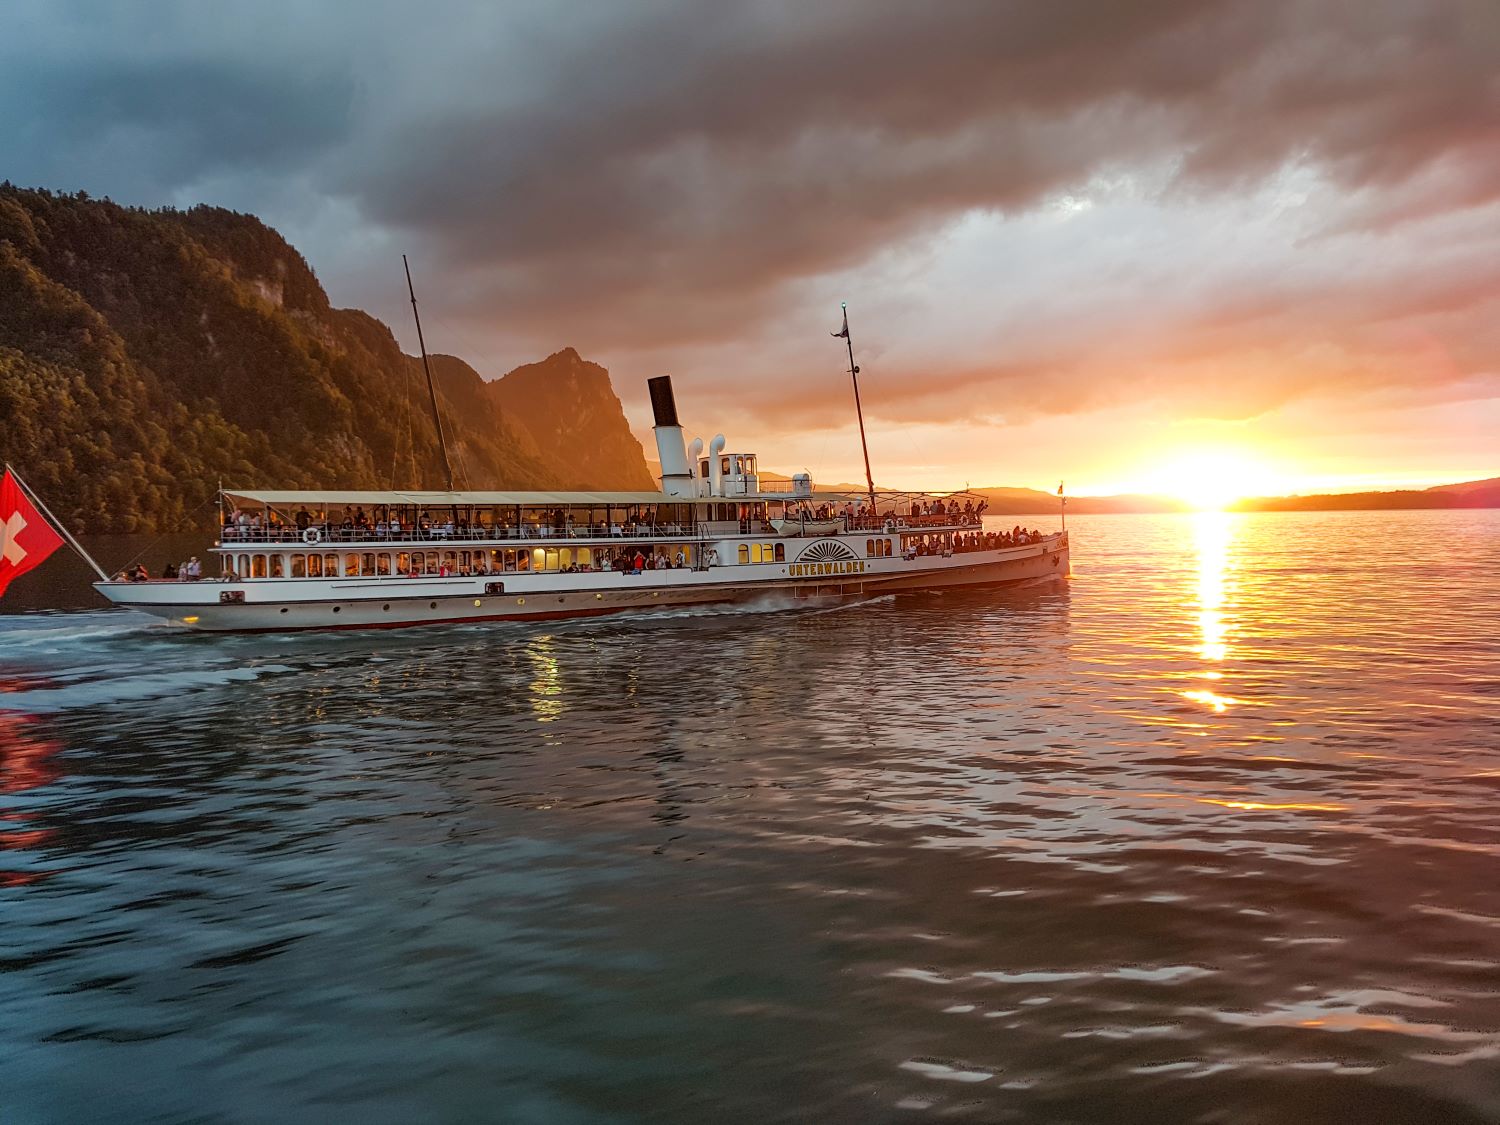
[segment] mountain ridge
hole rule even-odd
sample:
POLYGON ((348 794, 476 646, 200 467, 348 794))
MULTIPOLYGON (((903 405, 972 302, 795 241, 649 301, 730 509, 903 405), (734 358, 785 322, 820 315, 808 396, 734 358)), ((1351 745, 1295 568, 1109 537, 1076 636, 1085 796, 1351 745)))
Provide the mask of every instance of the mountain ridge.
MULTIPOLYGON (((158 531, 207 525, 219 481, 236 487, 389 489, 442 485, 440 460, 420 361, 403 353, 389 327, 361 310, 334 308, 303 255, 256 217, 213 207, 144 209, 0 182, 0 420, 0 460, 12 461, 63 522, 76 531, 158 531)), ((603 368, 575 385, 572 399, 497 389, 509 376, 487 382, 468 364, 451 356, 435 377, 459 483, 479 488, 639 487, 646 467, 603 368), (588 420, 576 437, 602 453, 580 469, 536 438, 566 431, 569 412, 588 420)))

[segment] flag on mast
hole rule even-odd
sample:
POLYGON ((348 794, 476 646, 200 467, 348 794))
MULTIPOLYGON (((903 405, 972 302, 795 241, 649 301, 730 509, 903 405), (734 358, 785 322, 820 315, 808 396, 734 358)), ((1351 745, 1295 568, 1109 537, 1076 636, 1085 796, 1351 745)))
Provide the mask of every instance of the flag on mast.
POLYGON ((11 581, 39 565, 62 544, 63 540, 30 502, 8 467, 0 478, 0 595, 4 594, 11 581))
POLYGON ((1064 496, 1064 482, 1060 482, 1059 486, 1057 490, 1057 496, 1064 496))
POLYGON ((843 307, 843 322, 841 330, 830 335, 836 338, 843 338, 847 339, 849 336, 849 328, 847 312, 847 306, 843 307))

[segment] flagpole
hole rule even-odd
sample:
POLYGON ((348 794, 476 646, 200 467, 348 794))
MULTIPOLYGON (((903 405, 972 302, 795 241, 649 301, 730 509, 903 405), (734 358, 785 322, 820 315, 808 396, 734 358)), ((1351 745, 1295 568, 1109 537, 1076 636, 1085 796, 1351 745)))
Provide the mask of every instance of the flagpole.
POLYGON ((847 312, 847 302, 840 302, 843 313, 843 324, 842 331, 832 335, 844 337, 847 346, 863 455, 866 472, 868 493, 870 502, 870 516, 872 523, 877 520, 878 514, 863 417, 857 378, 859 370, 853 359, 852 338, 849 328, 847 312))
POLYGON ((10 473, 22 490, 75 551, 95 570, 101 581, 110 581, 109 576, 78 542, 71 533, 51 512, 10 463, 6 462, 5 469, 10 473))
POLYGON ((1066 496, 1064 492, 1064 483, 1060 482, 1058 493, 1060 501, 1060 509, 1061 527, 1062 531, 1066 532, 1066 496))

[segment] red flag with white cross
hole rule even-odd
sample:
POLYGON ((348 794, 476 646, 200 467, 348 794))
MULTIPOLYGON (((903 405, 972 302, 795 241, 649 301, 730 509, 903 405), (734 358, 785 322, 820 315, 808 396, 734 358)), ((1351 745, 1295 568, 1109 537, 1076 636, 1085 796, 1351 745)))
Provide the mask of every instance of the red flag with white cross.
POLYGON ((62 544, 63 540, 30 502, 8 468, 0 478, 0 596, 4 593, 11 581, 39 565, 62 544))

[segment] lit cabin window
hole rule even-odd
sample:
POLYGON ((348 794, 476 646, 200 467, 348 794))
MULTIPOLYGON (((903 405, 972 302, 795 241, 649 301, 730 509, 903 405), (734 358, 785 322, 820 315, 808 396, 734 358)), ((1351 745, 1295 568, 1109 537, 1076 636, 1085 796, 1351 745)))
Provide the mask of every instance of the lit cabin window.
POLYGON ((738 560, 740 564, 745 564, 749 562, 750 558, 750 549, 748 544, 741 543, 738 548, 738 560))
POLYGON ((867 557, 874 557, 877 553, 876 547, 877 545, 875 540, 871 539, 866 542, 866 551, 867 557))
POLYGON ((283 556, 277 554, 269 556, 269 576, 275 578, 280 578, 284 576, 283 565, 283 556))
POLYGON ((338 576, 339 572, 339 562, 337 554, 326 554, 324 557, 324 562, 323 566, 324 576, 330 578, 338 576))
POLYGON ((592 549, 588 548, 579 548, 577 552, 577 562, 579 566, 592 566, 593 554, 592 549))
POLYGON ((721 473, 724 475, 731 475, 731 459, 728 455, 721 458, 721 473))
POLYGON ((785 562, 785 545, 779 542, 774 545, 774 562, 785 562))
POLYGON ((535 571, 539 571, 544 569, 546 564, 546 553, 544 549, 540 548, 535 548, 531 554, 531 569, 535 571))
POLYGON ((359 575, 359 556, 354 553, 349 553, 345 556, 343 573, 347 577, 354 577, 359 575))
POLYGON ((238 556, 238 573, 240 577, 248 577, 250 569, 250 556, 247 554, 242 554, 238 556))
POLYGON ((360 573, 364 575, 375 575, 375 554, 372 552, 362 553, 360 560, 360 573))
POLYGON ((291 576, 294 578, 302 578, 307 576, 306 556, 299 554, 295 554, 291 556, 291 576))
POLYGON ((883 554, 886 558, 892 556, 893 540, 889 539, 883 540, 883 554))
POLYGON ((251 577, 256 578, 262 578, 266 577, 266 556, 262 554, 256 554, 251 557, 251 577))
POLYGON ((747 475, 756 475, 756 457, 749 456, 744 459, 744 470, 747 475))
POLYGON ((403 574, 409 573, 411 566, 411 555, 407 552, 398 552, 396 556, 396 571, 403 574))
POLYGON ((386 576, 390 575, 392 571, 391 556, 385 553, 380 553, 375 556, 376 568, 376 574, 386 576))

